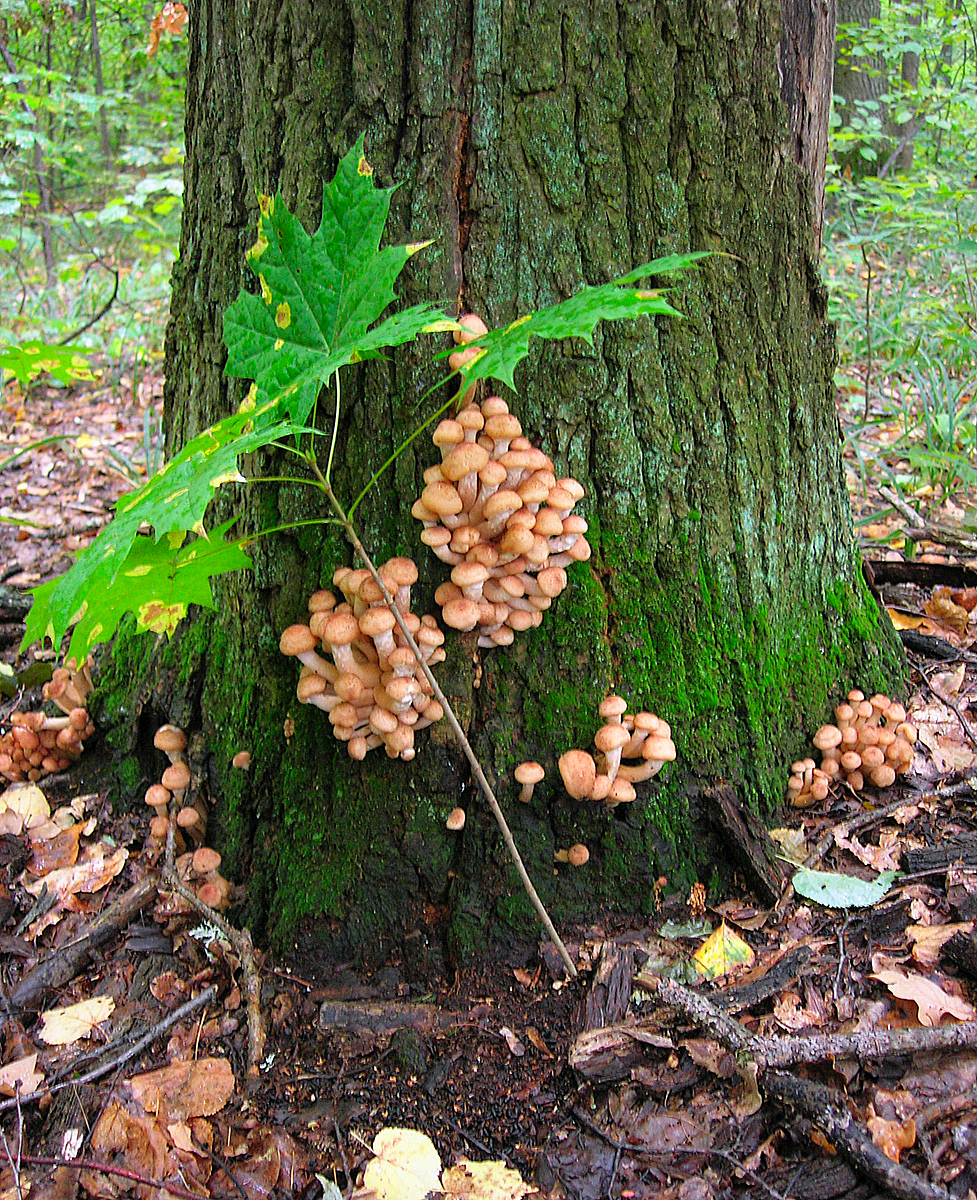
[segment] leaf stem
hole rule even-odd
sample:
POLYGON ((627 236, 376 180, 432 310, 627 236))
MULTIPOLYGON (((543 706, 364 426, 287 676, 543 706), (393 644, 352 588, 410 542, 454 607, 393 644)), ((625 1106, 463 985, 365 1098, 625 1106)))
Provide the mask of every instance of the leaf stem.
POLYGON ((337 498, 328 479, 313 460, 311 464, 350 543, 378 586, 421 670, 442 707, 452 733, 469 762, 474 777, 500 830, 505 845, 526 892, 546 931, 560 955, 570 978, 578 976, 576 968, 533 884, 520 855, 510 829, 479 761, 449 701, 424 658, 400 610, 359 537, 356 528, 337 498))

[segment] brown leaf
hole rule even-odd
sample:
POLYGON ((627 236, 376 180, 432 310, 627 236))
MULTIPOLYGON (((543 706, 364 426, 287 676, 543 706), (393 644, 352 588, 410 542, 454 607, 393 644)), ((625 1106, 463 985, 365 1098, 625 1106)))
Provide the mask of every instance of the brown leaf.
POLYGON ((963 1021, 977 1020, 977 1010, 964 1000, 948 994, 936 983, 918 974, 910 974, 894 969, 881 971, 871 976, 887 986, 892 995, 916 1003, 918 1009, 920 1024, 927 1027, 937 1025, 945 1013, 963 1021))
POLYGON ((222 1109, 233 1093, 235 1084, 232 1069, 226 1059, 206 1058, 191 1062, 182 1061, 132 1078, 127 1083, 132 1096, 147 1113, 158 1113, 164 1104, 168 1120, 177 1121, 199 1116, 210 1116, 222 1109))
POLYGON ((915 1144, 916 1136, 915 1122, 911 1118, 902 1122, 887 1120, 874 1114, 867 1119, 867 1127, 872 1136, 873 1141, 890 1160, 899 1163, 902 1149, 910 1148, 915 1144))

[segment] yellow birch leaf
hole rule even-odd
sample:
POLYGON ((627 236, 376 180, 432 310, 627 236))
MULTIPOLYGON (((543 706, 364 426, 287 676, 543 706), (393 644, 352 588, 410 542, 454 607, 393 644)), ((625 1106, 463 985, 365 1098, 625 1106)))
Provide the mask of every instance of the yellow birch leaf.
POLYGON ((36 1035, 48 1045, 69 1045, 87 1036, 94 1026, 107 1019, 116 1006, 110 996, 97 996, 73 1005, 49 1010, 41 1014, 42 1024, 36 1035))

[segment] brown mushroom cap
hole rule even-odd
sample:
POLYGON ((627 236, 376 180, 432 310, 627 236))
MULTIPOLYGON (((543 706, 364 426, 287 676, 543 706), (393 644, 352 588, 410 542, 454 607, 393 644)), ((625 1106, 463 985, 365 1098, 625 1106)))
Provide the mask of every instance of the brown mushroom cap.
POLYGON ((545 774, 544 768, 537 761, 527 761, 520 764, 515 768, 514 775, 515 780, 522 785, 519 800, 528 803, 531 799, 534 787, 544 778, 545 774))
POLYGON ((187 741, 185 733, 179 728, 171 724, 166 724, 159 727, 154 738, 154 746, 165 753, 179 753, 186 749, 187 741))
POLYGON ((186 763, 178 762, 173 764, 164 771, 161 777, 161 782, 163 786, 172 792, 184 791, 190 783, 190 773, 186 763))
POLYGON ((456 832, 463 829, 466 821, 466 814, 464 809, 460 807, 456 807, 449 815, 446 821, 446 827, 451 831, 456 832))
MULTIPOLYGON (((280 638, 279 648, 281 653, 288 656, 295 656, 316 649, 317 639, 308 626, 303 624, 293 624, 285 629, 280 638)), ((163 749, 156 740, 157 748, 163 749)))
POLYGON ((597 773, 593 757, 587 752, 580 750, 571 750, 562 755, 559 760, 559 770, 566 790, 570 796, 576 799, 584 799, 591 795, 597 773))
POLYGON ((243 750, 238 752, 233 756, 232 763, 232 767, 245 771, 249 770, 251 759, 250 751, 243 750))
POLYGON ((588 848, 584 845, 579 843, 570 847, 567 853, 567 860, 573 867, 580 867, 584 865, 588 862, 590 857, 588 848))
POLYGON ((821 751, 832 749, 841 744, 842 738, 842 731, 836 726, 828 724, 822 726, 817 730, 812 739, 814 746, 821 751))
POLYGON ((218 869, 222 861, 221 856, 217 851, 209 847, 203 846, 194 851, 191 863, 191 868, 194 875, 200 877, 218 869))

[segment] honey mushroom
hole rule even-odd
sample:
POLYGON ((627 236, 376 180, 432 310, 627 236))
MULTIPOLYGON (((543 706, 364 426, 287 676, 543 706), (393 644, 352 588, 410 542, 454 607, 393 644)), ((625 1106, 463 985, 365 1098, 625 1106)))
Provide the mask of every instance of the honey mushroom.
POLYGON ((560 757, 558 765, 567 792, 572 798, 602 800, 609 808, 636 799, 635 783, 652 778, 666 762, 675 760, 676 752, 669 725, 654 714, 646 712, 628 714, 626 701, 611 692, 601 703, 598 714, 606 721, 595 736, 596 757, 582 750, 571 750, 560 757), (641 758, 640 763, 633 765, 621 762, 629 758, 641 758))
MULTIPOLYGON (((281 652, 298 658, 303 665, 297 688, 299 703, 314 705, 326 712, 336 738, 346 742, 350 757, 361 761, 370 750, 383 746, 390 757, 411 760, 415 755, 415 734, 445 715, 409 646, 370 572, 343 567, 335 571, 332 581, 345 597, 341 604, 330 590, 320 590, 311 597, 309 625, 293 624, 281 635, 281 652)), ((418 617, 410 611, 410 591, 418 576, 417 567, 410 558, 392 557, 378 571, 429 667, 445 660, 444 637, 432 616, 418 617)))
POLYGON ((811 758, 794 762, 788 786, 788 798, 794 807, 805 807, 826 797, 832 781, 838 779, 859 792, 869 783, 882 789, 892 786, 899 775, 904 774, 911 768, 917 731, 907 720, 905 708, 880 692, 867 699, 861 690, 852 689, 844 702, 835 708, 835 724, 822 725, 813 736, 812 741, 823 757, 819 769, 811 758))
POLYGON ((95 730, 85 709, 81 707, 67 708, 68 699, 62 698, 63 702, 55 701, 65 715, 51 718, 41 711, 12 713, 10 717, 11 729, 0 737, 0 773, 10 782, 28 781, 35 782, 51 774, 66 770, 81 754, 84 742, 95 730))
MULTIPOLYGON (((467 401, 457 416, 440 421, 432 437, 442 456, 441 463, 425 471, 425 486, 411 513, 425 525, 420 538, 452 569, 450 583, 442 584, 434 594, 446 624, 462 632, 478 629, 478 646, 485 648, 511 644, 516 633, 539 626, 546 611, 567 585, 566 565, 590 558, 586 521, 571 511, 585 493, 576 479, 556 477, 551 459, 522 436, 521 425, 500 396, 490 396, 479 404, 467 401)), ((460 319, 483 332, 482 322, 471 314, 460 319)), ((472 346, 451 356, 458 366, 472 346)))

